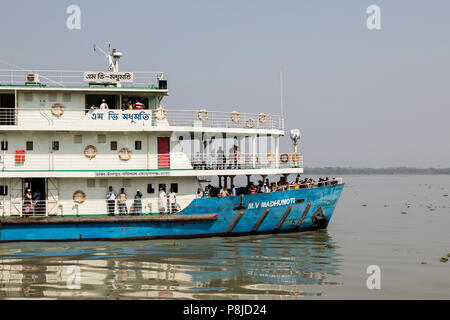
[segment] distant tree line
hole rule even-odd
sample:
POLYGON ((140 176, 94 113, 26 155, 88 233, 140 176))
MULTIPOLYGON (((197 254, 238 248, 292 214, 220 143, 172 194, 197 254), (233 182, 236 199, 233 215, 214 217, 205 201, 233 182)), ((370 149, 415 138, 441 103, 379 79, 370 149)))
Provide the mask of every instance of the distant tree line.
POLYGON ((325 167, 321 168, 305 168, 304 170, 305 174, 329 175, 346 174, 442 174, 450 174, 450 168, 413 168, 403 167, 381 168, 362 168, 340 167, 325 167))

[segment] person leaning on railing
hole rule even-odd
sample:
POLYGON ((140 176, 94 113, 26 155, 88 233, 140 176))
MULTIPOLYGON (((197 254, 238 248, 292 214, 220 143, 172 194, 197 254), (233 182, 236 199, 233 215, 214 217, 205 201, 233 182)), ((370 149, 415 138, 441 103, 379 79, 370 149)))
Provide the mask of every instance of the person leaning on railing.
POLYGON ((109 190, 106 195, 108 210, 108 215, 110 216, 114 216, 115 214, 115 202, 117 197, 117 193, 113 188, 111 185, 109 188, 109 190))

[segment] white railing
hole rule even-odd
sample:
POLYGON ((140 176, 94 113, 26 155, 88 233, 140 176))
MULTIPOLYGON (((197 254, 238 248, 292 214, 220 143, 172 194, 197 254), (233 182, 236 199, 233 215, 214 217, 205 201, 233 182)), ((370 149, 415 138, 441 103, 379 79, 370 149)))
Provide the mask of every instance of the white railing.
POLYGON ((136 154, 131 154, 129 160, 121 160, 119 157, 119 151, 109 151, 108 154, 98 154, 91 158, 88 157, 83 154, 58 154, 59 150, 46 154, 32 154, 25 152, 25 156, 17 155, 6 152, 0 159, 0 170, 6 171, 13 170, 17 171, 26 170, 69 171, 75 170, 104 171, 120 171, 170 169, 217 170, 273 169, 286 168, 299 168, 303 167, 303 156, 300 154, 296 155, 289 153, 283 153, 278 155, 278 160, 276 154, 251 154, 247 153, 227 154, 199 154, 201 153, 189 154, 180 152, 176 152, 169 154, 148 154, 144 153, 136 154))
POLYGON ((237 123, 231 119, 229 112, 213 111, 208 111, 208 119, 199 120, 198 111, 186 110, 165 110, 165 118, 162 120, 157 111, 148 109, 140 110, 92 110, 72 110, 67 107, 61 115, 56 115, 52 113, 51 106, 43 109, 26 109, 4 108, 0 109, 0 126, 20 126, 49 128, 50 127, 56 128, 61 127, 68 129, 74 129, 95 125, 95 127, 114 128, 118 126, 122 128, 163 127, 197 127, 214 128, 255 129, 284 130, 284 120, 283 116, 270 114, 264 115, 264 121, 259 121, 260 114, 246 113, 242 114, 240 119, 237 123))
MULTIPOLYGON (((0 69, 0 85, 26 85, 28 74, 37 74, 39 78, 39 84, 33 84, 38 85, 56 87, 76 87, 80 86, 84 87, 90 85, 86 82, 84 82, 84 71, 56 70, 24 70, 0 69)), ((148 87, 157 89, 158 80, 163 78, 163 72, 134 72, 134 79, 133 86, 148 87)), ((121 84, 127 86, 131 84, 121 84)))

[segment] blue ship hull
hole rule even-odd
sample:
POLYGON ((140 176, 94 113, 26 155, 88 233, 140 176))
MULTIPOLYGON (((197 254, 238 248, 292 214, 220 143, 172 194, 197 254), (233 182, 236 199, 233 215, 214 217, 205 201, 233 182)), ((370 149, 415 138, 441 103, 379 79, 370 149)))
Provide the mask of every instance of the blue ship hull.
POLYGON ((196 199, 187 207, 177 214, 169 216, 137 217, 57 218, 44 218, 40 219, 28 218, 8 218, 0 219, 0 242, 21 241, 63 241, 86 240, 124 240, 170 238, 185 238, 219 236, 231 236, 262 233, 291 232, 327 228, 344 185, 342 184, 311 189, 298 189, 289 191, 221 198, 196 199))

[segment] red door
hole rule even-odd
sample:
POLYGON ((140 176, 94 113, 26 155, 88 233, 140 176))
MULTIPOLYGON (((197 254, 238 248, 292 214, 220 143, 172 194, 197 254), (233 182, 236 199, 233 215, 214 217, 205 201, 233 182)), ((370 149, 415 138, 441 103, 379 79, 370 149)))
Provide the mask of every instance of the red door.
POLYGON ((170 167, 170 155, 169 157, 170 151, 170 141, 168 137, 158 137, 157 144, 158 142, 158 168, 161 169, 169 169, 170 167))

